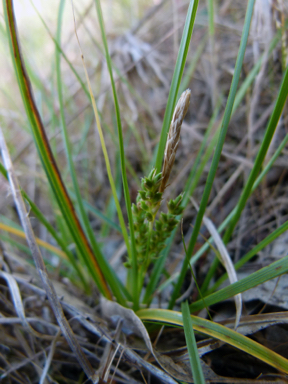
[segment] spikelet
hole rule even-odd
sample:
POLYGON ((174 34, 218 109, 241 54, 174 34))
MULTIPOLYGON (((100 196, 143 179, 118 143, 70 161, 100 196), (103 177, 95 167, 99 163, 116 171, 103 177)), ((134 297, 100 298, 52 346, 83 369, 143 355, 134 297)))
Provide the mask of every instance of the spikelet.
POLYGON ((188 110, 190 99, 191 92, 189 88, 183 92, 175 108, 170 127, 166 144, 164 156, 164 161, 162 171, 162 179, 161 184, 159 190, 160 193, 163 193, 166 187, 171 171, 172 167, 174 163, 176 152, 179 144, 180 138, 180 133, 183 120, 188 110))

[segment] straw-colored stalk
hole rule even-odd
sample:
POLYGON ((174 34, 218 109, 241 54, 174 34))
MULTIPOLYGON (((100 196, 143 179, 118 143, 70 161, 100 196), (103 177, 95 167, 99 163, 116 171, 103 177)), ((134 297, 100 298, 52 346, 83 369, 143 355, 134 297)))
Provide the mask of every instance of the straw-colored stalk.
POLYGON ((174 163, 176 152, 179 144, 181 127, 185 116, 188 110, 190 102, 190 97, 191 93, 190 89, 183 92, 175 108, 170 127, 166 144, 164 156, 164 161, 162 171, 162 179, 160 187, 159 192, 163 193, 167 185, 171 171, 172 167, 174 163))

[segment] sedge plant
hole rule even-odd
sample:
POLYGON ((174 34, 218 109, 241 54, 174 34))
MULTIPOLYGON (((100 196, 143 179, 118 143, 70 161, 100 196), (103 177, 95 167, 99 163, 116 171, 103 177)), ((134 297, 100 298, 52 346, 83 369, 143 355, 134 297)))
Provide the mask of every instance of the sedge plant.
MULTIPOLYGON (((92 280, 96 285, 101 295, 133 310, 143 320, 184 327, 193 373, 199 383, 204 382, 199 359, 193 360, 193 354, 197 353, 194 330, 232 345, 262 360, 288 374, 288 360, 252 340, 210 320, 205 320, 191 314, 205 307, 243 292, 250 288, 288 272, 288 261, 287 256, 227 287, 213 293, 225 279, 225 274, 211 287, 210 281, 214 277, 218 261, 216 256, 202 288, 201 295, 206 297, 188 305, 185 301, 180 312, 176 304, 189 266, 194 264, 209 247, 210 239, 195 253, 195 247, 209 199, 222 152, 230 120, 248 92, 263 63, 263 55, 259 58, 243 83, 239 86, 255 0, 248 1, 240 45, 226 105, 222 116, 218 117, 223 97, 213 101, 215 108, 206 136, 181 194, 168 201, 165 209, 162 196, 169 185, 169 180, 180 138, 181 125, 188 110, 191 91, 187 89, 179 96, 183 89, 182 79, 186 63, 198 6, 198 0, 190 0, 164 116, 159 141, 154 150, 153 161, 147 174, 143 177, 135 202, 131 202, 127 169, 132 168, 126 156, 121 112, 115 76, 127 86, 127 80, 113 63, 109 49, 100 0, 94 0, 103 43, 99 48, 106 59, 113 96, 115 123, 118 139, 111 133, 119 155, 118 171, 121 175, 125 210, 121 204, 120 177, 116 186, 102 127, 105 119, 98 111, 85 65, 86 81, 82 80, 76 69, 61 47, 61 31, 64 0, 60 1, 57 34, 52 40, 55 47, 55 62, 58 98, 60 107, 59 117, 53 112, 52 120, 60 123, 68 164, 73 185, 69 189, 65 184, 46 133, 43 121, 36 102, 31 81, 36 81, 27 69, 21 52, 12 0, 3 0, 6 30, 12 61, 30 129, 47 181, 56 219, 57 231, 24 190, 19 190, 33 213, 45 228, 58 246, 58 251, 54 253, 68 261, 87 294, 92 280), (111 206, 107 211, 113 214, 108 217, 86 201, 81 195, 73 159, 73 150, 69 136, 65 117, 61 69, 61 60, 66 61, 90 104, 96 120, 111 190, 111 206), (166 309, 148 308, 157 290, 161 289, 159 282, 164 273, 170 250, 179 222, 209 160, 211 164, 195 224, 187 248, 187 254, 179 271, 166 280, 171 286, 172 293, 166 309), (125 265, 127 269, 127 281, 123 281, 107 260, 89 220, 89 214, 98 216, 105 224, 102 234, 108 234, 108 226, 122 235, 127 251, 125 265), (113 216, 117 214, 119 224, 114 222, 113 216), (72 253, 70 243, 75 247, 72 253), (150 280, 145 284, 147 275, 150 280)), ((287 134, 269 161, 265 163, 265 158, 281 116, 288 95, 288 69, 283 65, 283 75, 263 141, 260 146, 251 171, 239 199, 234 208, 218 228, 219 232, 225 230, 224 242, 228 243, 233 234, 249 198, 261 182, 287 143, 287 134)), ((239 267, 288 229, 286 221, 239 260, 235 267, 239 267)), ((212 2, 208 1, 210 44, 215 39, 214 11, 212 2)), ((283 31, 282 27, 271 43, 267 55, 271 55, 283 31)), ((1 229, 23 237, 22 232, 2 222, 1 229)), ((142 99, 130 83, 129 88, 138 100, 142 99)), ((54 252, 53 248, 37 239, 38 244, 54 252)), ((0 163, 0 172, 7 178, 7 169, 0 163)), ((201 44, 200 56, 206 40, 206 35, 201 44)), ((142 100, 141 106, 148 109, 147 104, 142 100)), ((85 142, 86 132, 80 145, 85 142)))
POLYGON ((167 204, 168 213, 161 212, 158 219, 155 219, 161 204, 163 194, 166 188, 174 162, 180 138, 181 127, 189 106, 191 91, 186 89, 182 94, 175 108, 168 135, 164 156, 162 171, 158 173, 154 167, 148 176, 143 178, 141 182, 141 188, 138 193, 136 204, 133 204, 132 208, 137 251, 137 261, 139 272, 139 292, 141 292, 144 279, 148 268, 152 260, 155 260, 165 246, 165 242, 170 236, 172 232, 179 223, 178 215, 179 217, 185 208, 181 206, 183 196, 181 194, 173 200, 171 199, 167 204))

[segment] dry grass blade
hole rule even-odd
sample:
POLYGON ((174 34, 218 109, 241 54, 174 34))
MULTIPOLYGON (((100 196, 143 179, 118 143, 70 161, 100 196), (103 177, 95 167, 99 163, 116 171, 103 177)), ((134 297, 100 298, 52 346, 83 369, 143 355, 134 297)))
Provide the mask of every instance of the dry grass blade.
MULTIPOLYGON (((117 345, 114 351, 113 344, 111 343, 107 343, 105 347, 104 352, 101 358, 100 367, 98 371, 99 377, 103 378, 104 382, 108 382, 109 377, 112 364, 118 352, 120 346, 119 343, 120 336, 121 330, 121 320, 119 320, 116 329, 114 333, 114 340, 117 345)), ((113 377, 116 371, 115 369, 113 377)))
POLYGON ((14 307, 21 322, 24 328, 25 328, 31 333, 35 336, 41 338, 48 340, 53 340, 55 336, 45 335, 44 335, 36 331, 31 327, 26 318, 23 303, 22 301, 19 287, 16 281, 12 275, 6 272, 0 271, 0 277, 4 278, 6 281, 9 287, 10 293, 13 301, 14 307))
POLYGON ((174 163, 176 152, 177 151, 180 139, 180 133, 182 124, 190 103, 190 97, 191 93, 190 89, 183 92, 175 108, 170 127, 166 144, 164 155, 164 162, 162 170, 162 179, 160 187, 159 192, 164 192, 171 172, 172 167, 174 163))
POLYGON ((40 251, 37 245, 36 241, 24 202, 20 190, 17 179, 14 172, 13 167, 5 140, 1 128, 0 129, 0 147, 4 164, 7 171, 11 190, 20 220, 26 235, 26 238, 32 254, 46 293, 54 313, 62 332, 70 347, 76 355, 79 362, 87 376, 92 379, 93 383, 98 381, 98 380, 88 360, 84 354, 65 316, 61 305, 54 288, 48 277, 45 265, 40 251))
POLYGON ((56 343, 58 339, 61 334, 61 331, 59 330, 53 340, 51 344, 51 347, 43 369, 41 377, 39 381, 39 384, 44 384, 46 379, 46 377, 48 374, 49 369, 52 362, 53 356, 55 352, 56 348, 56 343))
MULTIPOLYGON (((288 324, 287 312, 275 312, 273 313, 269 313, 252 315, 242 316, 238 327, 237 332, 245 335, 249 335, 257 332, 273 325, 284 324, 288 324)), ((234 327, 233 326, 233 320, 228 319, 218 323, 220 323, 230 328, 234 327)))
MULTIPOLYGON (((222 263, 226 270, 231 284, 238 281, 235 269, 229 254, 226 247, 223 242, 216 228, 210 219, 204 216, 203 219, 204 223, 209 231, 218 249, 221 263, 222 263)), ((235 330, 237 328, 241 317, 242 309, 242 297, 240 293, 234 296, 236 308, 235 330)))
MULTIPOLYGON (((6 372, 2 373, 0 370, 1 375, 0 377, 1 383, 5 378, 9 377, 9 378, 17 375, 17 370, 18 370, 24 366, 31 363, 33 364, 33 361, 38 358, 42 358, 43 355, 44 357, 45 351, 41 351, 41 352, 34 354, 33 355, 26 358, 24 358, 18 363, 16 363, 9 365, 7 361, 6 362, 6 366, 10 367, 4 371, 6 372)), ((23 383, 23 381, 19 381, 19 376, 17 381, 14 382, 23 383)))

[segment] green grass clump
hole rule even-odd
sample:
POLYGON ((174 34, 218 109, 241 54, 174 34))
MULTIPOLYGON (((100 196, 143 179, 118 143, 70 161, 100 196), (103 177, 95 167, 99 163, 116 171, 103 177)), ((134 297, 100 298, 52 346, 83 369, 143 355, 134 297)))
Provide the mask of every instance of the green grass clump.
MULTIPOLYGON (((190 1, 170 88, 158 142, 152 150, 151 171, 142 178, 135 203, 131 203, 133 177, 136 172, 127 153, 127 148, 134 134, 137 144, 142 138, 135 125, 121 110, 118 82, 131 92, 137 101, 141 99, 138 92, 116 66, 111 57, 100 0, 95 1, 103 48, 97 43, 99 49, 106 59, 112 95, 107 104, 112 100, 114 106, 111 121, 104 122, 108 111, 104 109, 99 114, 82 52, 86 84, 61 48, 61 35, 64 1, 60 1, 56 38, 51 39, 55 47, 55 71, 59 109, 57 114, 53 109, 52 103, 45 93, 44 102, 51 111, 53 126, 60 125, 62 133, 67 163, 69 171, 60 169, 56 142, 51 146, 31 83, 31 79, 39 85, 39 80, 22 57, 13 8, 12 0, 3 0, 6 28, 1 29, 0 33, 7 35, 13 64, 30 129, 46 178, 48 193, 54 217, 53 226, 24 190, 20 192, 28 203, 33 213, 45 228, 66 257, 65 268, 69 260, 74 281, 89 295, 92 281, 103 296, 135 311, 141 319, 173 325, 184 326, 192 367, 193 356, 197 351, 193 328, 211 337, 218 338, 261 359, 284 372, 288 372, 287 360, 281 357, 278 364, 276 354, 272 352, 270 360, 268 350, 233 331, 189 315, 209 305, 214 304, 287 272, 287 256, 263 268, 226 288, 213 293, 225 279, 227 275, 217 276, 218 262, 216 256, 201 286, 201 298, 190 304, 182 304, 182 313, 176 311, 179 307, 177 301, 181 295, 187 271, 210 247, 211 238, 196 253, 195 249, 211 197, 231 119, 245 98, 249 99, 253 82, 265 61, 275 48, 283 33, 283 27, 270 43, 265 55, 260 56, 240 86, 255 0, 248 1, 240 45, 226 103, 220 116, 224 96, 217 93, 217 84, 213 82, 212 115, 194 164, 188 170, 187 184, 163 205, 163 201, 167 193, 173 193, 168 183, 180 140, 180 130, 189 106, 191 91, 186 89, 179 97, 179 92, 184 89, 182 79, 186 64, 199 0, 190 1), (63 58, 76 78, 80 88, 93 110, 88 120, 95 118, 105 162, 105 168, 109 181, 109 197, 105 215, 84 199, 78 177, 76 161, 65 112, 70 106, 64 99, 65 90, 61 65, 63 58), (169 275, 166 268, 175 235, 192 195, 201 186, 200 204, 188 243, 186 255, 178 272, 169 275), (91 224, 91 214, 96 214, 104 224, 100 229, 106 243, 110 231, 115 231, 125 244, 127 252, 125 263, 128 277, 125 281, 110 264, 91 224), (158 292, 169 284, 171 293, 166 311, 148 308, 158 292), (114 151, 108 151, 106 135, 110 135, 114 151), (125 133, 125 125, 134 127, 125 133), (216 281, 211 289, 211 279, 216 281), (112 158, 116 164, 114 173, 112 158)), ((218 228, 219 233, 225 230, 223 242, 227 245, 236 232, 239 221, 253 193, 280 155, 288 140, 286 135, 269 161, 265 160, 287 99, 288 91, 288 67, 283 65, 282 83, 276 93, 272 114, 254 158, 248 158, 252 164, 233 208, 218 228)), ((239 260, 235 267, 241 266, 274 240, 287 229, 287 223, 283 223, 239 260)), ((197 57, 203 52, 208 35, 211 57, 215 52, 215 33, 213 1, 209 1, 207 10, 209 21, 197 57)), ((204 382, 198 358, 193 368, 199 383, 204 382)), ((80 142, 82 148, 89 148, 88 130, 87 126, 80 142)), ((141 105, 147 114, 153 116, 153 110, 142 99, 141 105)), ((196 66, 196 61, 192 61, 187 72, 190 77, 196 66)), ((7 169, 0 163, 0 171, 7 179, 7 169)), ((145 153, 145 165, 140 169, 146 169, 149 156, 145 153)), ((187 73, 183 83, 189 83, 187 73)), ((141 154, 146 151, 141 142, 141 154)), ((212 62, 212 73, 216 67, 212 62)), ((85 163, 88 168, 89 157, 85 163)), ((134 184, 139 185, 140 178, 134 184)))

